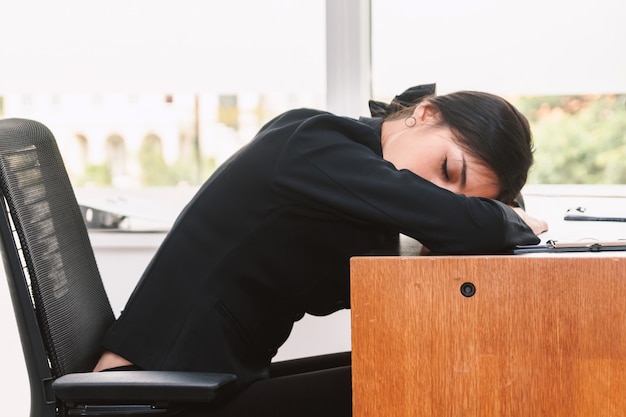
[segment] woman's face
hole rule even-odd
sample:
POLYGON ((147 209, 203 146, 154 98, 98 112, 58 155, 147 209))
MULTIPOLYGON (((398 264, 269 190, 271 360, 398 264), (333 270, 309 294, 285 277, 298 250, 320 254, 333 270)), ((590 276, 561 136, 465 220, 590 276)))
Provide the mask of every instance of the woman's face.
POLYGON ((450 128, 437 125, 437 115, 429 105, 422 105, 417 108, 413 114, 416 120, 415 126, 407 127, 404 120, 386 121, 383 125, 382 137, 383 157, 398 169, 407 169, 438 186, 458 194, 463 194, 469 196, 496 198, 499 193, 498 179, 494 172, 455 142, 453 133, 450 128))

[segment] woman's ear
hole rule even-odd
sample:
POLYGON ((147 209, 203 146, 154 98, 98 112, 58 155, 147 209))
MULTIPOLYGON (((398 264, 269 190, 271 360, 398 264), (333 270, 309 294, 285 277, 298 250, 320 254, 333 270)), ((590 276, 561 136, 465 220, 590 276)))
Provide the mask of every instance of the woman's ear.
POLYGON ((428 122, 439 122, 439 113, 436 107, 431 104, 427 102, 424 102, 417 105, 413 113, 413 117, 415 117, 417 121, 423 123, 428 122))

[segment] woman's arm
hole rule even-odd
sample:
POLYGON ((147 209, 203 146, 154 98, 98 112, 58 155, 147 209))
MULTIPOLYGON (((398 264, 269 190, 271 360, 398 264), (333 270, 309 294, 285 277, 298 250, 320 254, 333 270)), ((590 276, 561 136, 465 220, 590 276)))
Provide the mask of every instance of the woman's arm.
POLYGON ((329 115, 321 115, 304 121, 293 133, 279 160, 276 177, 278 185, 285 193, 303 204, 313 205, 323 211, 330 211, 355 221, 371 222, 391 228, 418 240, 433 251, 452 253, 477 253, 496 252, 520 244, 533 244, 539 241, 532 229, 510 207, 490 199, 464 197, 440 188, 407 170, 396 170, 394 166, 383 159, 377 151, 379 139, 371 128, 352 120, 329 115))
POLYGON ((539 235, 548 231, 548 223, 540 219, 537 219, 529 215, 524 209, 519 207, 512 208, 518 216, 529 226, 536 235, 539 235))

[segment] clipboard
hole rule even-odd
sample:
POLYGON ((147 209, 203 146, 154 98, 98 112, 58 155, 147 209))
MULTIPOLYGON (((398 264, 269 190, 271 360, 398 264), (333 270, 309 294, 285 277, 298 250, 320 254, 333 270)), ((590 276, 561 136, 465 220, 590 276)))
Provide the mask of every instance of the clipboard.
POLYGON ((567 242, 561 242, 554 240, 549 240, 545 243, 536 245, 519 245, 512 249, 512 254, 539 253, 579 252, 593 252, 616 251, 626 251, 626 240, 608 241, 567 242))

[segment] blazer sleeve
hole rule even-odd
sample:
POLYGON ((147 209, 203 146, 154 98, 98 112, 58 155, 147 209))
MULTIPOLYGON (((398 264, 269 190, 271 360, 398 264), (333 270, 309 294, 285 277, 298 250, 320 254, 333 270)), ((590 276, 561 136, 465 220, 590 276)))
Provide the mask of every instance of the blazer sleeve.
POLYGON ((329 211, 352 220, 378 224, 395 230, 418 240, 432 251, 446 253, 495 253, 519 244, 535 244, 540 240, 511 208, 495 200, 458 195, 435 185, 407 170, 399 170, 383 159, 374 146, 380 147, 379 135, 370 127, 357 121, 326 114, 307 119, 292 133, 278 160, 276 179, 279 189, 302 204, 312 205, 318 210, 329 211))

